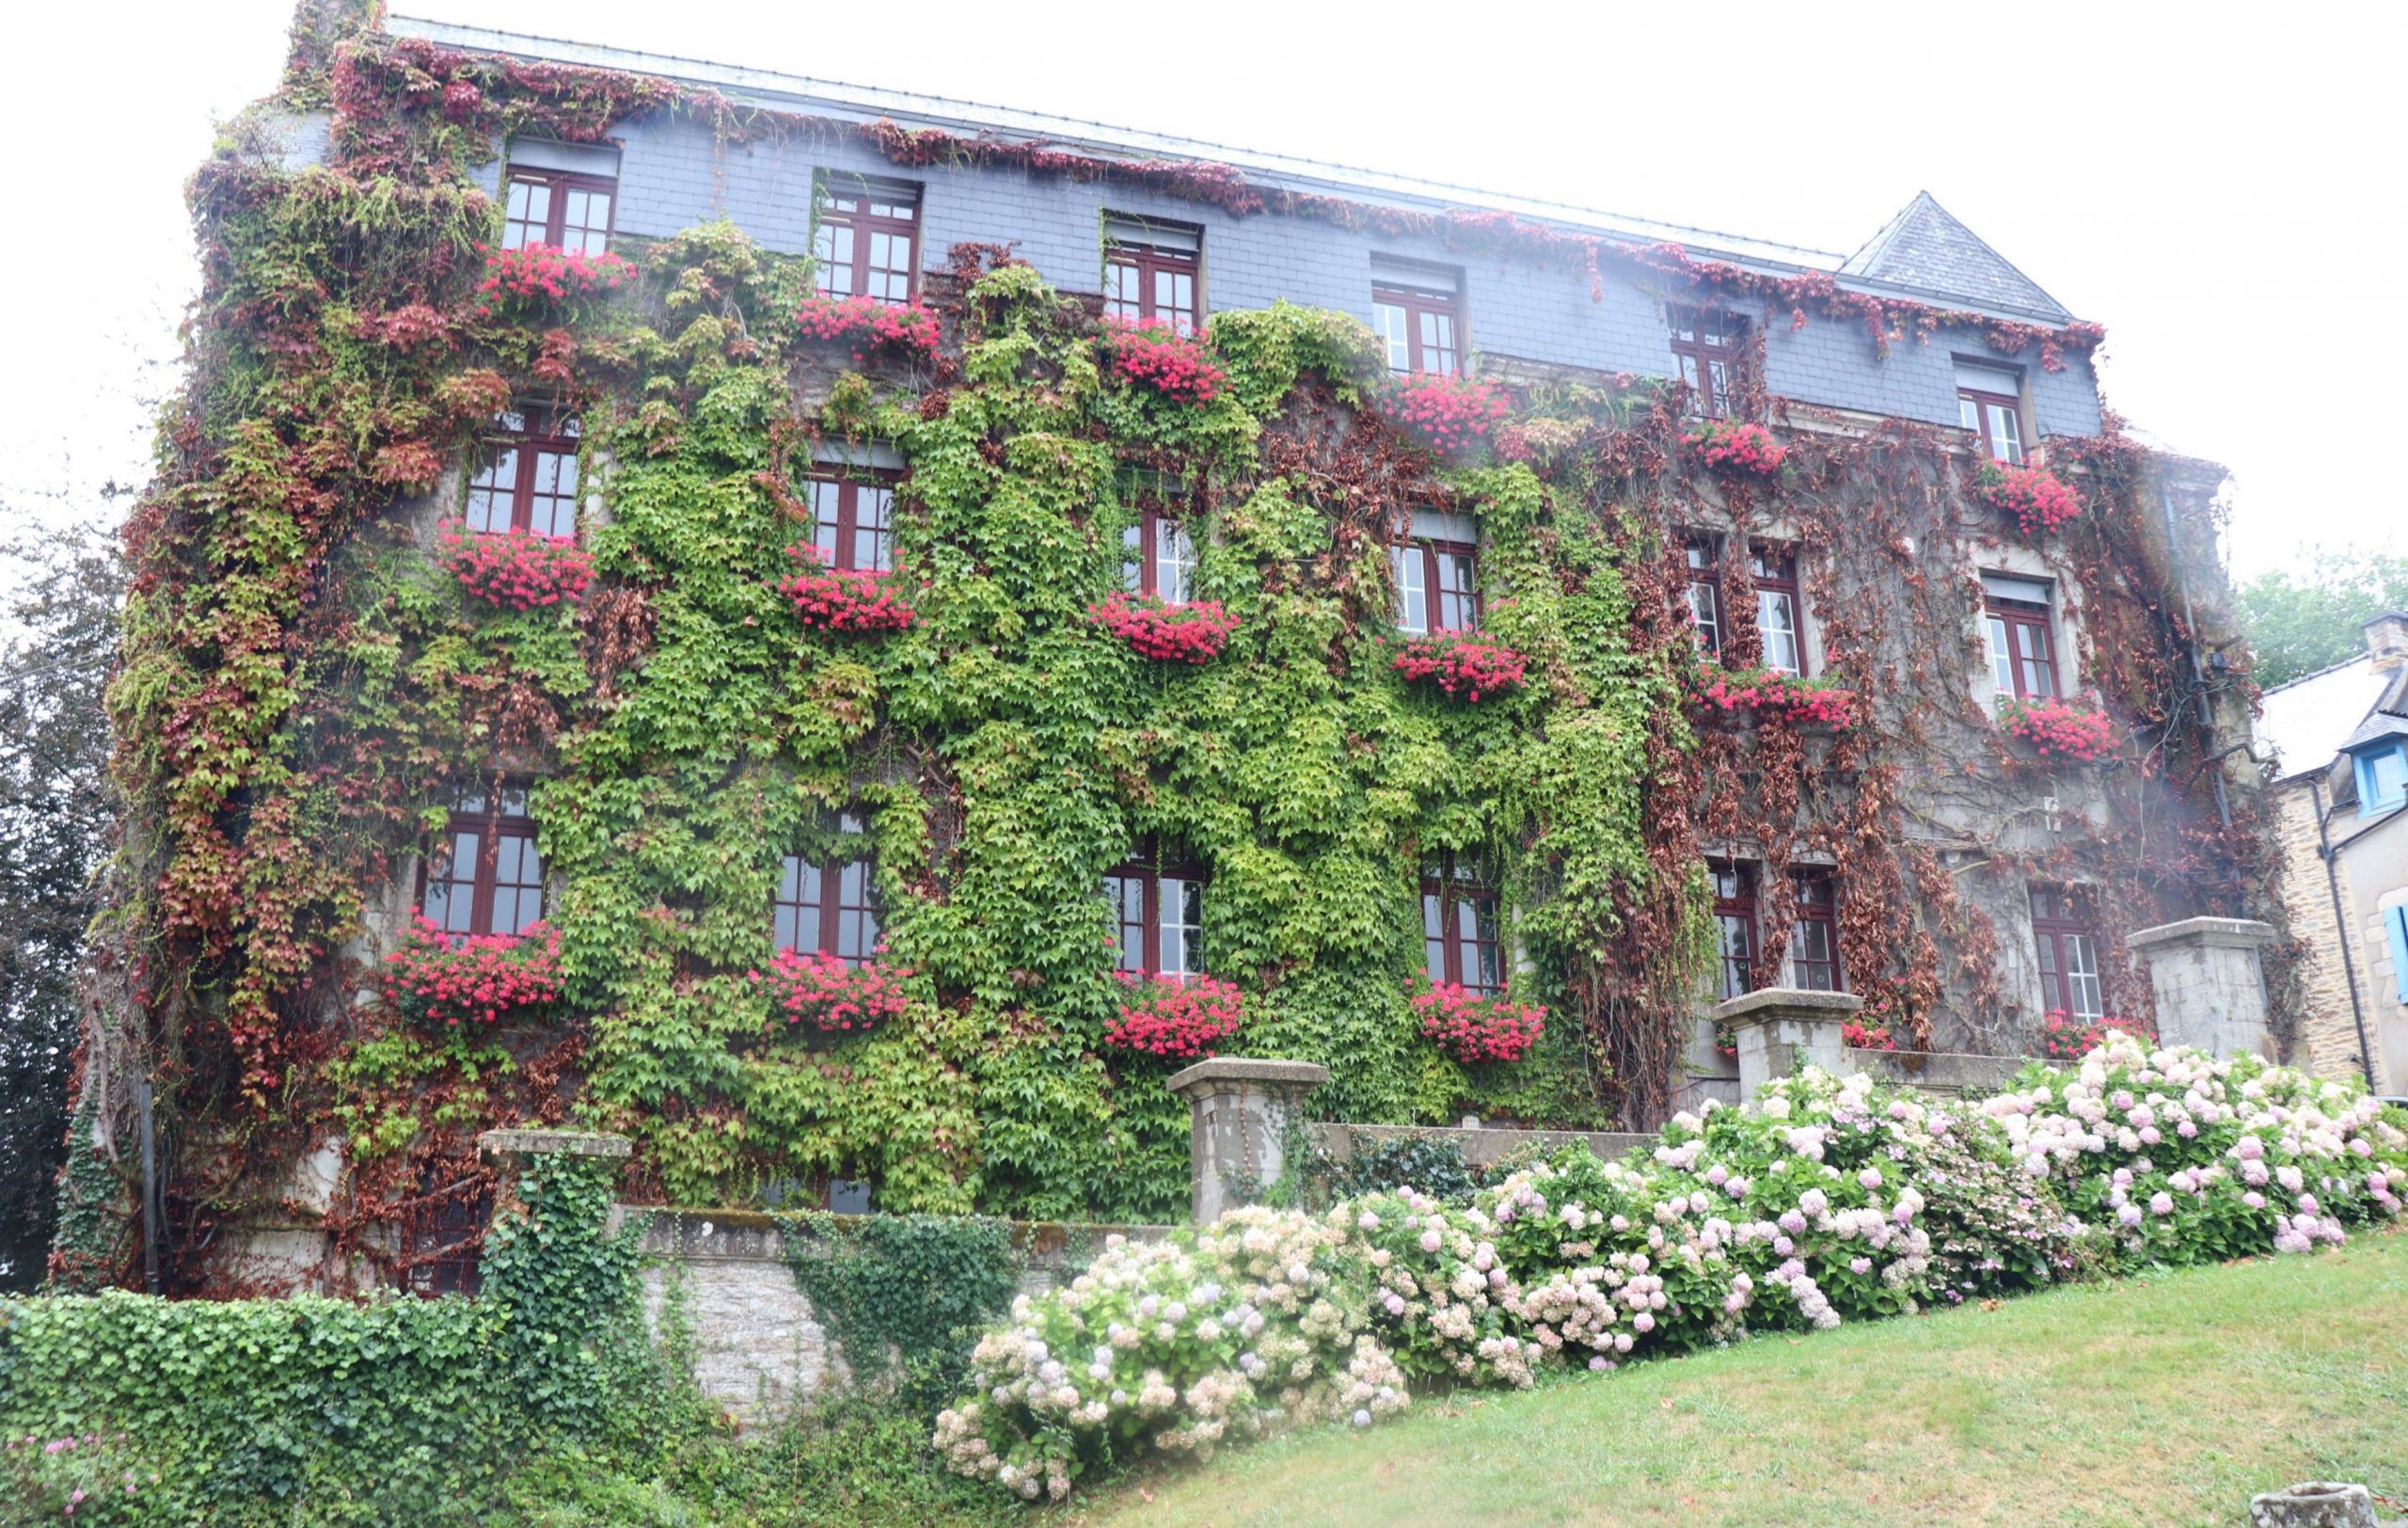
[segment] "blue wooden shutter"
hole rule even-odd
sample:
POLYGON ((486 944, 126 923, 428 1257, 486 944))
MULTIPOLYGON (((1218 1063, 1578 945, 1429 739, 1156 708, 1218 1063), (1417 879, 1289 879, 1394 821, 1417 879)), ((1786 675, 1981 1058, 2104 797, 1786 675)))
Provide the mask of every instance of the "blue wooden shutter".
POLYGON ((2399 1001, 2408 1004, 2408 904, 2388 909, 2384 915, 2399 1001))

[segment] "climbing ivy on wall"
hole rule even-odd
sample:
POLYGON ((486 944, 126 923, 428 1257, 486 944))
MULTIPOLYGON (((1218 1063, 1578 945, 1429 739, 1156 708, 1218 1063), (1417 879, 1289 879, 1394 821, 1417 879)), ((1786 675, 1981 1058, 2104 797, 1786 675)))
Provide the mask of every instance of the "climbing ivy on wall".
MULTIPOLYGON (((172 1118, 224 1144, 184 1169, 174 1208, 187 1237, 273 1195, 290 1160, 334 1131, 354 1167, 326 1218, 344 1254, 405 1265, 416 1241, 373 1235, 483 1182, 467 1144, 479 1123, 576 1117, 637 1138, 637 1192, 712 1203, 818 1174, 873 1178, 886 1208, 1131 1220, 1173 1217, 1186 1201, 1186 1111, 1161 1085, 1173 1064, 1102 1043, 1118 1004, 1100 879, 1141 843, 1167 845, 1210 871, 1202 963, 1245 991, 1244 1051, 1331 1063, 1319 1111, 1366 1122, 1486 1114, 1570 1126, 1657 1115, 1710 944, 1700 861, 1713 838, 1760 840, 1768 873, 1811 850, 1843 866, 1842 948, 1852 984, 1882 993, 1920 1038, 1943 990, 1979 966, 1985 934, 1924 852, 1898 849, 1896 765, 1854 735, 1768 718, 1744 736, 1693 725, 1676 676, 1694 667, 1671 528, 1697 514, 1811 528, 1861 561, 1935 517, 1961 525, 1966 500, 1929 431, 1800 441, 1773 483, 1714 482, 1681 457, 1679 390, 1640 382, 1522 387, 1494 449, 1435 455, 1392 425, 1378 349, 1354 319, 1289 307, 1214 315, 1207 347, 1227 386, 1173 398, 1108 365, 1094 311, 999 250, 964 246, 928 285, 943 338, 932 356, 806 339, 795 320, 811 271, 721 223, 619 249, 606 268, 528 282, 489 261, 500 214, 469 182, 500 134, 589 140, 642 112, 697 113, 726 136, 818 131, 650 79, 481 57, 312 25, 305 84, 336 104, 332 162, 293 172, 236 141, 195 183, 207 271, 189 387, 165 425, 162 477, 128 529, 138 574, 113 707, 133 820, 109 943, 135 1061, 161 1077, 172 1118), (486 1033, 415 1027, 375 998, 373 942, 358 938, 457 794, 530 775, 565 991, 547 1020, 486 1033), (579 417, 595 584, 578 600, 514 609, 472 597, 439 562, 436 531, 497 412, 538 393, 579 417), (891 967, 909 972, 899 1018, 832 1039, 774 1021, 760 983, 781 856, 835 852, 839 812, 865 825, 891 967), (1492 868, 1526 963, 1515 984, 1554 1016, 1525 1059, 1463 1068, 1423 1040, 1412 1010, 1422 867, 1442 854, 1492 868), (897 559, 913 622, 879 635, 806 628, 781 588, 809 531, 796 479, 820 454, 895 452, 897 559), (1477 522, 1489 630, 1529 661, 1527 683, 1468 706, 1396 674, 1387 549, 1420 508, 1477 522), (1122 530, 1148 507, 1182 518, 1200 550, 1196 591, 1237 619, 1226 653, 1199 665, 1142 659, 1088 616, 1118 579, 1122 530)), ((1906 730, 1969 626, 1963 589, 1915 570, 1897 627, 1820 585, 1830 664, 1906 730)), ((1660 259, 1647 272, 1797 309, 1826 305, 1888 333, 1930 330, 1926 319, 1660 259)), ((2129 565, 2088 585, 2130 616, 2157 663, 2179 643, 2129 565)), ((1731 662, 1756 657, 1744 558, 1724 558, 1731 662)), ((1792 909, 1773 899, 1764 944, 1777 955, 1792 909)), ((935 147, 868 135, 906 161, 935 147)))

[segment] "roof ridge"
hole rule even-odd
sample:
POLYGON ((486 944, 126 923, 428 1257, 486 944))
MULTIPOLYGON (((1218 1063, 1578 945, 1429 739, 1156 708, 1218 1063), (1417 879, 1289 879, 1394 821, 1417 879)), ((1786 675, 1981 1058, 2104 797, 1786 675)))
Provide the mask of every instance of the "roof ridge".
POLYGON ((2362 651, 2346 659, 2276 685, 2261 689, 2261 696, 2274 694, 2361 662, 2371 662, 2371 654, 2362 651))

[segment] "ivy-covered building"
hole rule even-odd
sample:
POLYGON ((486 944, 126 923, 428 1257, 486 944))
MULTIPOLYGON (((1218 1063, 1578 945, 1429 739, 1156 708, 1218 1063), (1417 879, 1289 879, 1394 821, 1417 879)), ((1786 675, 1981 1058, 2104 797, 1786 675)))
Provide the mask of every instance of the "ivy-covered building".
POLYGON ((2193 913, 2277 916, 2244 740, 2250 696, 2215 545, 2214 468, 2146 451, 2102 407, 2091 361, 2101 338, 1924 195, 1847 259, 1019 113, 421 23, 374 24, 317 0, 303 6, 285 88, 233 125, 191 193, 207 267, 185 390, 164 422, 160 476, 128 530, 138 574, 113 700, 128 821, 82 1079, 59 1268, 122 1277, 153 1249, 173 1287, 223 1285, 232 1247, 289 1251, 292 1276, 450 1281, 483 1217, 479 1127, 570 1119, 636 1138, 628 1194, 692 1204, 825 1202, 1111 1220, 1166 1218, 1186 1200, 1186 1114, 1162 1079, 1206 1048, 1325 1062, 1324 1118, 1640 1124, 1724 1082, 1708 1006, 1765 984, 1856 992, 1872 1043, 2013 1054, 2058 1024, 2147 1016, 2122 934, 2193 913))

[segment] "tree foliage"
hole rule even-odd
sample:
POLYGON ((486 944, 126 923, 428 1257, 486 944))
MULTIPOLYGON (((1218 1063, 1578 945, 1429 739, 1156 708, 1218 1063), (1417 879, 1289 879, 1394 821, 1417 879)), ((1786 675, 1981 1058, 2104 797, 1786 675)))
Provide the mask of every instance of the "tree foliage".
POLYGON ((77 1036, 76 991, 86 929, 95 910, 91 880, 113 821, 105 777, 109 740, 101 697, 115 643, 124 568, 112 540, 78 527, 33 535, 0 549, 11 569, 7 637, 0 641, 0 1288, 27 1288, 40 1280, 52 1220, 53 1178, 64 1155, 68 1064, 77 1036))
POLYGON ((2236 592, 2248 623, 2257 661, 2253 675, 2261 687, 2272 688, 2343 661, 2363 650, 2363 623, 2378 613, 2408 607, 2408 556, 2353 548, 2336 549, 2317 548, 2303 570, 2277 569, 2242 583, 2236 592))

